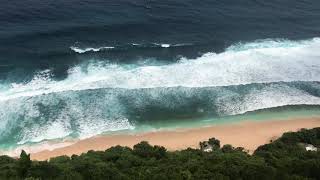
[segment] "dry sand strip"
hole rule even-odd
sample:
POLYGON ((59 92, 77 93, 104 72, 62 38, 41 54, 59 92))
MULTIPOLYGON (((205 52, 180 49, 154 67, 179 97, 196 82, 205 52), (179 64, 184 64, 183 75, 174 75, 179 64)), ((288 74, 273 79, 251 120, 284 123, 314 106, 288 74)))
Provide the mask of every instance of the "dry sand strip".
POLYGON ((49 150, 45 150, 31 154, 31 158, 35 160, 43 160, 62 155, 80 154, 92 150, 103 150, 118 145, 131 147, 136 144, 142 141, 147 141, 153 145, 160 145, 165 147, 169 150, 178 150, 188 148, 188 147, 197 148, 200 141, 204 141, 212 137, 218 138, 222 144, 230 144, 236 147, 243 147, 251 152, 253 152, 258 146, 271 142, 269 141, 280 136, 285 132, 292 131, 297 131, 302 128, 309 128, 320 127, 320 117, 313 117, 311 118, 304 118, 285 120, 274 120, 259 122, 249 121, 238 123, 212 126, 208 127, 189 129, 180 129, 173 131, 160 131, 131 135, 111 135, 99 136, 79 141, 69 146, 55 149, 51 151, 49 150))

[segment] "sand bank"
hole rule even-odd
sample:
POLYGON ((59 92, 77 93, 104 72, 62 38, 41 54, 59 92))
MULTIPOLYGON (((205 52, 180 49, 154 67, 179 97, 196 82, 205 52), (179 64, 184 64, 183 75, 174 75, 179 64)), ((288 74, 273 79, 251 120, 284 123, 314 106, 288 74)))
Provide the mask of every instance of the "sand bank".
POLYGON ((304 118, 285 120, 276 120, 259 122, 249 121, 238 123, 191 129, 180 129, 173 131, 160 131, 131 135, 111 135, 99 136, 83 140, 76 142, 69 146, 59 148, 52 150, 46 150, 31 154, 31 159, 42 160, 48 159, 52 157, 64 155, 80 154, 89 150, 104 150, 110 147, 118 145, 127 146, 131 147, 136 144, 142 141, 147 141, 151 144, 156 145, 161 145, 165 147, 169 150, 175 150, 184 149, 188 147, 197 148, 200 141, 204 141, 211 137, 215 137, 219 139, 222 144, 230 144, 236 147, 240 146, 252 152, 260 145, 270 142, 270 140, 275 139, 280 136, 285 132, 290 131, 296 131, 302 128, 309 128, 320 127, 320 117, 314 117, 312 118, 304 118))

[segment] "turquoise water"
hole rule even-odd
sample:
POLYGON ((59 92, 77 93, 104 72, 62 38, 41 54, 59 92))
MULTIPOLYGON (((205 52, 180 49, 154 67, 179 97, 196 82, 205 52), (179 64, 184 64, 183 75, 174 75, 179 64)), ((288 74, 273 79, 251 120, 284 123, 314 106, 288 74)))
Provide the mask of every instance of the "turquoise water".
POLYGON ((284 107, 280 107, 250 112, 238 115, 232 115, 213 118, 202 118, 178 119, 161 120, 155 121, 150 121, 153 123, 141 123, 135 124, 136 128, 129 130, 123 130, 103 133, 104 135, 117 134, 132 134, 143 133, 147 132, 172 130, 181 129, 198 128, 219 125, 223 125, 233 123, 240 123, 246 121, 252 121, 256 122, 278 120, 290 121, 291 120, 301 118, 305 118, 320 117, 320 106, 288 106, 284 107))
MULTIPOLYGON (((240 123, 246 121, 253 121, 258 122, 265 121, 278 120, 289 121, 295 119, 301 118, 305 118, 320 117, 320 106, 315 106, 311 105, 309 106, 303 105, 304 106, 286 106, 260 110, 246 113, 238 115, 232 115, 213 118, 197 118, 171 119, 164 120, 148 121, 151 123, 138 123, 134 124, 135 128, 130 130, 108 131, 99 134, 106 135, 131 134, 145 133, 147 132, 162 131, 172 131, 178 129, 186 129, 197 128, 235 123, 240 123)), ((0 151, 11 151, 20 146, 14 143, 9 144, 4 144, 0 145, 0 151)), ((64 138, 60 138, 49 140, 52 144, 62 142, 65 138, 71 139, 78 139, 78 136, 69 136, 64 138)), ((26 143, 22 146, 32 146, 36 145, 47 140, 43 141, 34 143, 26 143)))
MULTIPOLYGON (((320 117, 320 106, 301 106, 303 107, 295 106, 288 106, 286 107, 281 107, 262 110, 252 112, 248 112, 240 115, 228 116, 213 118, 192 119, 184 120, 156 121, 149 124, 143 124, 131 131, 135 133, 139 132, 143 132, 165 130, 170 130, 186 128, 193 128, 210 126, 217 125, 222 125, 232 123, 240 123, 244 121, 253 121, 257 122, 275 120, 290 120, 299 118, 303 118, 320 117)), ((130 132, 128 131, 122 131, 125 132, 130 132)))

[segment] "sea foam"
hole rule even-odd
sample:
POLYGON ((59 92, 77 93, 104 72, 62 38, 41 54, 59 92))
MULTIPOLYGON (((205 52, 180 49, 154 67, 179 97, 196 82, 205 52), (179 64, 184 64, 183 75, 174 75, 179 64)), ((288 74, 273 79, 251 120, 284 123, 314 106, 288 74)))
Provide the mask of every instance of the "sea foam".
POLYGON ((75 52, 82 54, 82 53, 91 52, 98 52, 104 50, 113 49, 116 47, 107 47, 91 48, 82 48, 74 46, 72 46, 69 48, 75 52))
POLYGON ((319 91, 320 69, 320 51, 320 38, 315 38, 310 40, 299 41, 277 40, 269 40, 238 44, 230 47, 223 53, 207 53, 197 59, 182 59, 177 63, 162 65, 137 64, 131 65, 115 64, 93 61, 86 65, 81 64, 69 69, 67 78, 60 80, 54 80, 50 70, 38 72, 30 82, 2 84, 5 88, 0 91, 0 142, 12 141, 21 144, 71 136, 85 138, 108 131, 114 131, 135 128, 136 121, 157 118, 149 113, 156 110, 165 115, 177 113, 177 116, 188 113, 207 114, 214 116, 234 115, 261 109, 290 105, 320 105, 319 91))
POLYGON ((144 66, 115 64, 99 62, 93 62, 88 65, 79 65, 70 69, 68 77, 63 80, 57 81, 50 79, 50 71, 40 72, 36 74, 33 80, 27 83, 15 83, 7 84, 8 88, 0 92, 0 101, 21 97, 38 95, 56 92, 81 90, 103 88, 126 88, 130 89, 164 87, 175 87, 179 86, 190 87, 208 87, 237 85, 255 83, 281 82, 302 81, 320 81, 320 53, 318 50, 320 47, 320 38, 303 41, 274 41, 268 40, 253 44, 249 43, 230 47, 224 52, 219 54, 213 53, 207 53, 200 57, 195 59, 182 59, 177 63, 166 65, 142 65, 144 66))
POLYGON ((141 43, 130 43, 128 44, 121 45, 115 46, 110 46, 104 47, 106 46, 100 47, 85 47, 71 46, 70 48, 73 52, 81 54, 88 53, 105 51, 114 49, 115 50, 124 50, 132 48, 163 48, 182 47, 191 46, 194 44, 190 43, 180 43, 176 44, 160 43, 151 43, 147 44, 141 43))

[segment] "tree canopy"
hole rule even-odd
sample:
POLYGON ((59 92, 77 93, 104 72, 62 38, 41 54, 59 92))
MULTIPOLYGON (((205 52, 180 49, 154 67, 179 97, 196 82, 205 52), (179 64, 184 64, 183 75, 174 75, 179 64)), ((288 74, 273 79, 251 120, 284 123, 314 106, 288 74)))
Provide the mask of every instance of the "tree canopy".
POLYGON ((79 180, 86 180, 131 179, 147 180, 154 179, 164 180, 167 179, 187 180, 192 179, 218 179, 224 180, 241 179, 246 180, 295 179, 299 180, 306 179, 320 179, 320 151, 307 151, 305 147, 309 145, 320 148, 320 128, 316 128, 309 130, 303 129, 298 132, 288 132, 278 139, 268 144, 260 146, 252 155, 248 154, 244 149, 240 147, 236 148, 229 145, 220 146, 220 141, 212 137, 208 141, 199 143, 206 143, 212 146, 212 151, 208 152, 198 149, 189 148, 184 150, 171 152, 160 146, 153 146, 146 142, 142 142, 135 145, 132 149, 128 147, 116 146, 103 151, 90 151, 81 155, 63 156, 52 158, 48 161, 30 161, 30 155, 22 151, 19 159, 15 159, 7 156, 0 156, 0 179, 23 179, 34 180, 38 179, 79 180))

